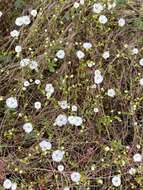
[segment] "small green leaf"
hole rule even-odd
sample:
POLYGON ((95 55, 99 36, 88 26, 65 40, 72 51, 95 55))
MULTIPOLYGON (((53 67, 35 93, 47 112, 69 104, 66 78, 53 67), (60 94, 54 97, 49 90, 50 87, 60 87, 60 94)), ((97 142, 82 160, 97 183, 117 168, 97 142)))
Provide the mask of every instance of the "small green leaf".
POLYGON ((14 5, 15 5, 16 10, 17 9, 19 9, 23 8, 24 4, 25 6, 25 1, 23 0, 16 0, 14 5))

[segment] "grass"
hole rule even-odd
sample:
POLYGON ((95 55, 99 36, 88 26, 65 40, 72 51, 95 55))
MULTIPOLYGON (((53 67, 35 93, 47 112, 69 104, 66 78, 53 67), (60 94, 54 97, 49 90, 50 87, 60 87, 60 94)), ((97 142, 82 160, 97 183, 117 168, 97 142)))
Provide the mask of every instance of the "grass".
MULTIPOLYGON (((99 22, 98 18, 101 13, 97 14, 93 13, 92 6, 96 1, 90 0, 86 0, 84 5, 80 5, 77 9, 73 7, 75 1, 69 0, 38 0, 34 1, 30 0, 15 0, 7 1, 1 0, 0 9, 3 13, 0 24, 1 25, 0 48, 0 118, 1 122, 0 139, 0 179, 1 185, 0 189, 3 189, 3 182, 7 177, 18 184, 17 189, 24 190, 63 190, 67 186, 74 190, 111 190, 118 189, 122 190, 135 189, 143 190, 143 182, 142 175, 143 167, 142 162, 138 163, 133 161, 133 157, 137 152, 142 154, 143 142, 143 128, 142 119, 143 106, 142 86, 138 83, 143 74, 142 68, 139 62, 143 55, 142 40, 143 29, 142 12, 143 9, 142 2, 137 0, 116 0, 116 7, 111 10, 105 8, 101 14, 108 16, 108 22, 104 25, 99 22), (64 113, 67 115, 77 115, 83 117, 83 125, 76 127, 69 124, 63 127, 53 126, 55 119, 58 115, 64 113), (38 13, 36 17, 31 17, 31 24, 27 26, 17 27, 14 20, 19 16, 29 14, 32 9, 36 9, 38 13), (57 149, 61 149, 65 151, 64 159, 61 162, 65 168, 61 174, 57 169, 59 164, 54 162, 51 157, 52 152, 57 149), (39 66, 38 72, 31 70, 27 67, 21 68, 19 64, 20 60, 27 57, 37 61, 39 66), (17 109, 13 110, 7 108, 5 102, 7 98, 12 96, 16 97, 19 105, 17 109), (103 83, 93 88, 94 80, 94 71, 99 69, 104 77, 103 83), (77 112, 72 112, 71 108, 64 110, 59 107, 58 101, 67 100, 70 105, 76 105, 78 109, 77 112), (52 149, 43 153, 39 146, 39 142, 43 139, 48 139, 52 144, 52 149), (46 97, 45 88, 46 83, 52 83, 55 90, 53 95, 49 99, 46 97), (34 130, 30 134, 26 134, 21 127, 26 122, 32 122, 34 130), (80 183, 75 183, 71 181, 70 174, 74 171, 79 172, 81 176, 80 183), (121 175, 121 184, 118 188, 113 185, 111 179, 116 175, 121 175), (65 59, 54 59, 56 52, 60 49, 64 49, 65 53, 65 59), (15 29, 20 30, 20 36, 17 38, 12 38, 9 33, 15 29), (114 98, 107 96, 107 90, 111 88, 115 89, 116 94, 114 98), (85 58, 79 60, 76 55, 77 50, 82 50, 85 54, 85 58), (125 18, 126 22, 125 27, 118 27, 118 18, 125 18), (86 51, 81 45, 88 41, 92 44, 92 48, 86 51), (33 103, 37 101, 41 101, 42 106, 41 110, 36 111, 33 103), (102 56, 103 52, 108 50, 110 51, 110 57, 105 61, 102 56), (14 51, 16 45, 22 45, 22 53, 18 54, 14 51), (31 81, 29 86, 23 91, 23 84, 24 80, 31 81), (140 50, 138 54, 132 56, 132 49, 136 47, 140 50), (132 175, 128 172, 130 168, 135 168, 136 174, 132 175), (92 67, 87 67, 90 60, 96 64, 92 67), (34 82, 37 78, 42 82, 38 86, 34 82), (99 112, 95 113, 93 108, 98 108, 99 112)), ((101 3, 107 5, 108 0, 102 0, 101 3)))

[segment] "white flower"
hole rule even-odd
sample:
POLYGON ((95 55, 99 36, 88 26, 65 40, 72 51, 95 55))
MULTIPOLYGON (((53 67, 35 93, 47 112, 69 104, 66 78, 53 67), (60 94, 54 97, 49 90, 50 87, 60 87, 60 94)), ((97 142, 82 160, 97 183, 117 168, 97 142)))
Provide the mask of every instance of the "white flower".
POLYGON ((84 5, 84 0, 80 0, 80 4, 83 5, 84 5))
POLYGON ((34 17, 38 16, 37 15, 37 10, 33 9, 34 10, 31 10, 30 14, 34 17))
POLYGON ((76 105, 72 105, 72 108, 71 108, 73 112, 76 112, 77 110, 77 106, 76 105))
POLYGON ((78 58, 79 59, 83 59, 85 56, 84 52, 83 52, 80 50, 79 49, 76 53, 76 54, 78 58))
POLYGON ((63 172, 64 170, 64 166, 62 165, 58 165, 58 170, 59 172, 63 172))
POLYGON ((53 152, 52 155, 52 160, 56 162, 61 162, 64 156, 64 154, 65 152, 61 150, 57 150, 53 152))
POLYGON ((105 60, 109 58, 110 56, 110 55, 109 51, 105 51, 102 56, 105 60))
POLYGON ((65 54, 64 50, 60 50, 56 53, 56 57, 60 59, 64 59, 65 55, 65 54))
POLYGON ((15 52, 20 53, 22 51, 22 47, 19 45, 18 44, 15 48, 15 52))
POLYGON ((141 78, 139 82, 142 87, 143 85, 143 78, 141 78))
POLYGON ((23 58, 20 62, 20 66, 22 67, 26 67, 25 66, 29 65, 30 61, 30 59, 26 58, 24 60, 23 58))
POLYGON ((137 48, 133 48, 132 51, 132 55, 134 55, 138 54, 139 50, 137 48))
POLYGON ((134 168, 130 168, 128 172, 129 172, 130 175, 134 175, 136 173, 136 169, 134 168))
POLYGON ((31 21, 30 22, 30 17, 28 16, 22 16, 23 24, 25 25, 29 25, 31 21))
POLYGON ((67 100, 62 100, 64 101, 59 101, 58 103, 61 108, 63 109, 67 109, 69 106, 67 102, 67 100))
POLYGON ((30 17, 28 16, 20 16, 22 17, 17 17, 15 21, 15 23, 17 26, 28 25, 29 25, 31 21, 30 22, 30 17))
POLYGON ((113 89, 108 89, 107 94, 108 96, 113 97, 115 96, 115 90, 113 89))
POLYGON ((142 155, 140 153, 136 153, 133 157, 134 162, 141 162, 142 160, 142 155))
POLYGON ((52 148, 52 144, 49 142, 45 140, 44 140, 40 142, 39 145, 42 150, 43 151, 50 150, 52 148))
POLYGON ((17 188, 17 183, 12 183, 11 190, 16 190, 17 188))
POLYGON ((79 7, 79 3, 77 2, 75 2, 73 6, 75 6, 73 7, 77 9, 79 7))
POLYGON ((23 126, 23 130, 27 133, 31 133, 33 129, 33 127, 31 123, 29 121, 27 124, 26 122, 23 126))
POLYGON ((65 114, 62 114, 58 115, 56 119, 55 120, 54 126, 55 125, 56 125, 60 127, 61 127, 67 124, 67 116, 65 114))
POLYGON ((1 18, 3 14, 0 10, 0 16, 1 18))
POLYGON ((29 81, 24 81, 24 86, 27 87, 30 85, 29 81))
POLYGON ((18 32, 20 31, 14 30, 10 32, 10 35, 13 37, 18 37, 20 33, 18 32))
POLYGON ((10 98, 6 99, 6 104, 8 108, 13 109, 17 108, 18 107, 18 103, 16 98, 14 97, 8 97, 10 98))
POLYGON ((3 187, 6 189, 10 189, 12 185, 12 183, 10 179, 5 179, 5 181, 3 183, 3 187))
POLYGON ((40 80, 38 79, 36 79, 35 81, 35 85, 36 83, 37 85, 40 84, 40 80))
POLYGON ((77 126, 81 126, 83 121, 81 117, 77 116, 69 116, 68 118, 68 122, 72 125, 77 126))
POLYGON ((93 45, 89 42, 85 42, 84 44, 83 42, 83 47, 86 49, 90 49, 92 46, 93 45))
POLYGON ((99 109, 98 108, 94 108, 94 112, 97 113, 99 112, 99 109))
POLYGON ((95 13, 99 13, 103 10, 103 6, 99 3, 95 3, 93 6, 93 12, 95 13))
POLYGON ((104 15, 100 15, 99 17, 99 21, 102 25, 103 24, 107 23, 108 20, 106 16, 104 15))
POLYGON ((112 178, 112 182, 113 186, 118 187, 121 185, 121 177, 119 176, 115 176, 112 178))
POLYGON ((103 79, 103 76, 100 74, 95 74, 94 79, 95 84, 99 84, 102 83, 103 79))
POLYGON ((31 61, 29 66, 31 70, 37 70, 38 66, 38 65, 37 61, 31 61))
POLYGON ((38 102, 38 101, 34 103, 34 108, 38 110, 41 108, 41 102, 38 102))
POLYGON ((46 84, 46 85, 45 89, 47 97, 48 97, 49 99, 54 92, 54 88, 52 84, 50 83, 46 84))
POLYGON ((143 59, 142 57, 139 61, 139 63, 142 67, 143 65, 143 59))
POLYGON ((15 21, 15 24, 18 26, 22 26, 23 24, 23 18, 21 17, 17 17, 15 21))
POLYGON ((71 175, 71 180, 76 183, 78 183, 79 182, 81 177, 80 173, 76 172, 72 172, 71 175))
POLYGON ((125 19, 121 18, 118 20, 118 24, 121 28, 122 27, 125 25, 125 19))

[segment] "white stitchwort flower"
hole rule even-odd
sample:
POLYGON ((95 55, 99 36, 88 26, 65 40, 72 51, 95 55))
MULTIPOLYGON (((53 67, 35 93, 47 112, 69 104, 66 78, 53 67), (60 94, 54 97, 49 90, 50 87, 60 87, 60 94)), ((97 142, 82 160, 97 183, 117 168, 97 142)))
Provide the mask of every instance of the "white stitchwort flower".
POLYGON ((77 110, 77 106, 76 105, 72 105, 71 109, 72 109, 73 112, 76 112, 77 110))
POLYGON ((17 188, 17 183, 13 182, 15 183, 12 183, 11 188, 11 190, 16 190, 17 188))
POLYGON ((112 178, 112 182, 113 186, 118 187, 121 185, 121 177, 119 176, 115 176, 112 178))
POLYGON ((27 133, 31 133, 33 129, 33 127, 31 123, 29 122, 25 123, 23 126, 23 130, 27 133))
POLYGON ((52 155, 52 160, 56 162, 61 162, 64 156, 64 154, 65 152, 61 150, 57 150, 53 152, 52 155))
POLYGON ((107 23, 108 20, 106 16, 104 15, 100 15, 99 17, 99 21, 102 25, 103 24, 107 23))
POLYGON ((47 83, 49 84, 46 84, 45 91, 46 91, 46 95, 49 99, 51 96, 54 92, 54 88, 52 84, 51 83, 47 83))
POLYGON ((31 23, 30 18, 30 17, 26 15, 27 16, 22 16, 23 24, 25 25, 29 25, 31 23))
POLYGON ((80 50, 79 49, 76 53, 76 54, 78 58, 79 59, 83 59, 85 56, 84 52, 83 52, 80 50))
POLYGON ((99 109, 98 108, 94 108, 94 112, 97 113, 99 112, 99 109))
POLYGON ((28 25, 31 23, 30 18, 30 17, 26 15, 26 16, 17 17, 15 21, 15 23, 17 26, 28 25))
POLYGON ((37 10, 33 9, 34 10, 31 10, 30 14, 34 17, 38 16, 37 15, 37 10))
POLYGON ((15 52, 20 53, 22 51, 22 47, 19 45, 18 44, 15 48, 15 52))
POLYGON ((133 48, 132 51, 132 55, 135 55, 139 53, 139 52, 138 48, 133 48))
POLYGON ((9 179, 5 179, 3 183, 3 187, 6 189, 10 189, 12 185, 12 181, 9 179))
POLYGON ((121 27, 123 27, 125 24, 125 19, 124 18, 120 18, 118 21, 118 25, 121 27))
POLYGON ((108 89, 107 94, 108 96, 112 97, 116 96, 114 95, 116 94, 114 89, 108 89))
POLYGON ((109 51, 105 51, 102 56, 105 60, 109 58, 110 56, 110 55, 109 51))
POLYGON ((31 61, 29 66, 31 70, 37 70, 38 69, 38 65, 37 61, 33 61, 35 60, 31 61))
POLYGON ((65 55, 65 54, 64 50, 60 50, 56 53, 56 57, 60 59, 64 59, 65 55))
POLYGON ((83 5, 84 5, 84 0, 80 0, 80 4, 83 5))
POLYGON ((62 114, 58 115, 56 119, 55 120, 54 126, 55 125, 56 125, 60 127, 64 126, 65 125, 66 125, 68 120, 66 115, 65 114, 62 114))
POLYGON ((38 110, 41 108, 41 102, 38 101, 34 103, 34 108, 38 110))
POLYGON ((89 42, 85 42, 84 44, 83 42, 83 46, 85 49, 89 49, 92 48, 92 44, 89 42))
POLYGON ((130 175, 135 175, 136 173, 136 169, 134 168, 130 168, 128 172, 129 172, 130 175))
POLYGON ((143 78, 141 78, 139 82, 142 87, 143 85, 143 78))
POLYGON ((139 61, 139 63, 142 67, 143 65, 143 59, 142 57, 139 61))
POLYGON ((24 81, 24 86, 27 87, 30 85, 29 81, 24 81))
POLYGON ((77 2, 75 2, 73 6, 75 6, 73 7, 77 9, 79 7, 79 3, 77 2))
POLYGON ((19 31, 15 30, 14 30, 10 32, 11 37, 18 37, 20 33, 19 31))
POLYGON ((137 154, 134 154, 133 158, 134 162, 142 162, 142 155, 139 153, 135 153, 137 154))
POLYGON ((63 100, 58 102, 59 105, 63 110, 69 108, 69 106, 67 102, 67 100, 63 100))
POLYGON ((64 170, 64 166, 62 165, 58 165, 58 170, 59 172, 63 172, 64 170))
POLYGON ((82 118, 78 116, 69 116, 68 118, 68 122, 72 125, 77 126, 81 126, 83 122, 82 118))
POLYGON ((71 180, 76 183, 78 183, 80 180, 81 176, 79 172, 72 172, 71 175, 71 180))
POLYGON ((25 66, 29 65, 30 61, 30 59, 26 58, 24 60, 23 58, 20 62, 20 66, 22 67, 26 67, 25 66))
POLYGON ((93 6, 93 12, 96 13, 101 13, 99 12, 103 11, 103 6, 99 3, 95 3, 93 6))
POLYGON ((36 83, 37 85, 41 83, 42 82, 38 79, 36 79, 35 81, 35 85, 36 83))
POLYGON ((18 107, 18 102, 16 98, 14 97, 10 97, 6 99, 6 106, 11 109, 14 109, 18 107))
POLYGON ((99 84, 102 83, 103 79, 103 77, 99 72, 101 71, 98 70, 96 71, 95 72, 94 80, 95 84, 99 84), (97 73, 97 71, 98 71, 98 72, 97 73))
POLYGON ((43 151, 50 150, 52 148, 52 144, 49 142, 45 140, 44 140, 40 142, 39 145, 42 150, 43 151))
POLYGON ((15 21, 15 24, 18 26, 22 26, 23 24, 23 18, 21 17, 17 17, 15 21))

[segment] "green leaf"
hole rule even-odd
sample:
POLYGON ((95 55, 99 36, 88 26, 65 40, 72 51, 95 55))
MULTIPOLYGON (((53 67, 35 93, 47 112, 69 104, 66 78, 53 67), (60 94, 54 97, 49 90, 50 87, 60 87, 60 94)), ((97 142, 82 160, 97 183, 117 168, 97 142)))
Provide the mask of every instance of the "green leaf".
POLYGON ((126 3, 126 0, 117 0, 115 1, 117 5, 124 4, 126 3))
POLYGON ((134 27, 136 27, 136 29, 143 30, 143 17, 138 17, 140 18, 136 18, 133 23, 134 27))
POLYGON ((25 5, 25 1, 23 0, 16 0, 14 6, 15 4, 15 8, 18 9, 22 9, 25 5))

